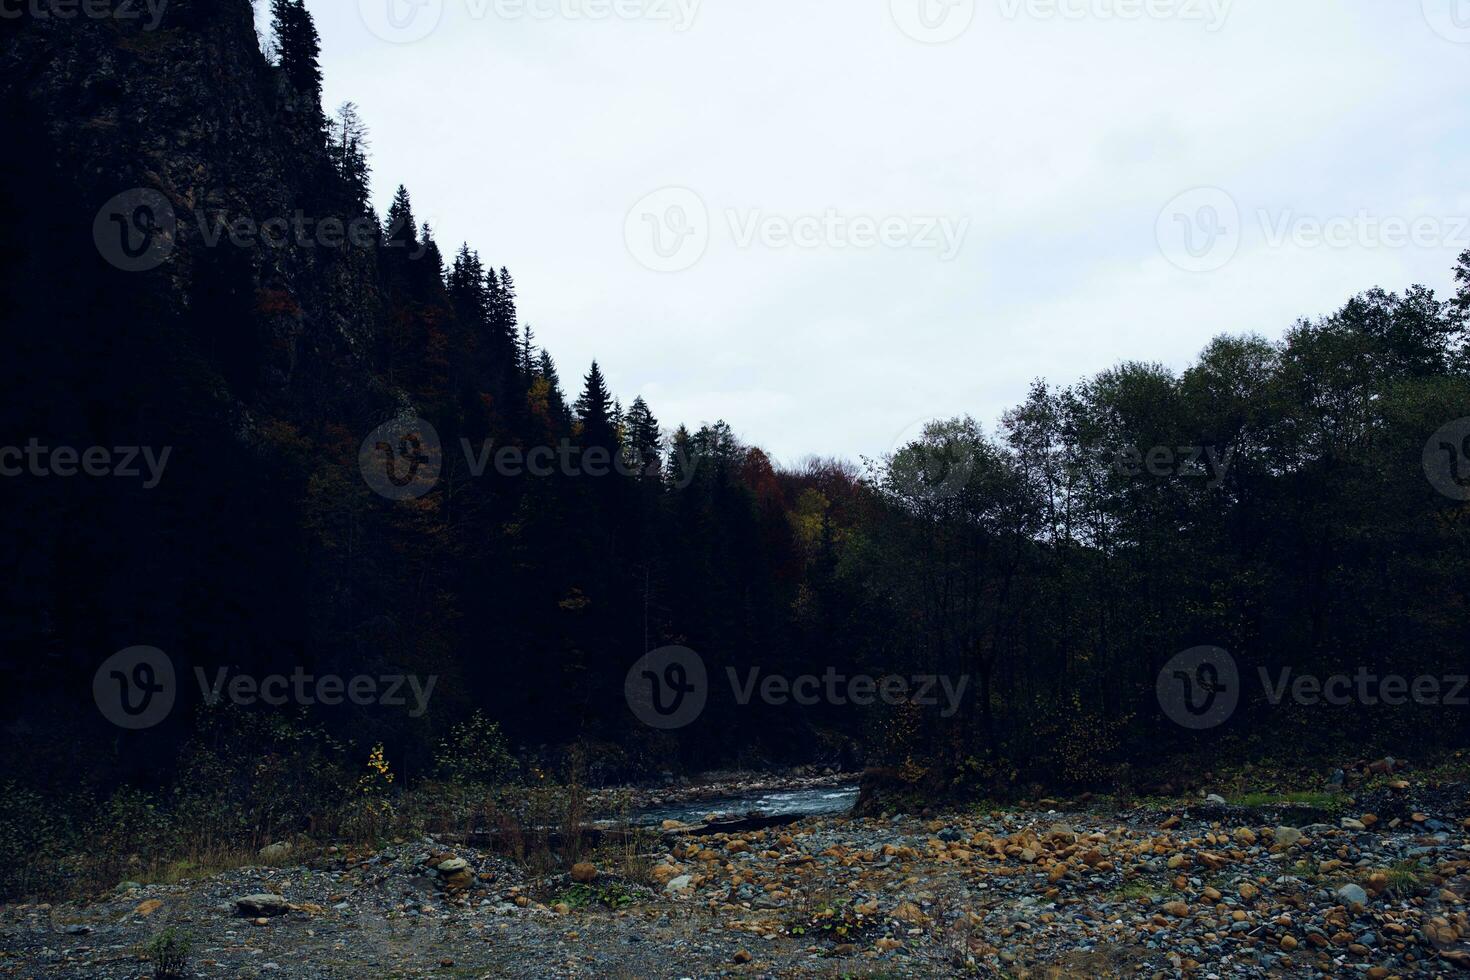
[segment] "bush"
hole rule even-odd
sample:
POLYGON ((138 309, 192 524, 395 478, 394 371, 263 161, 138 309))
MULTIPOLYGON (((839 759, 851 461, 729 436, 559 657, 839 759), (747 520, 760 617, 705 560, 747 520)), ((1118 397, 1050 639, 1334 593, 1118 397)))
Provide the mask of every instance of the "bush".
POLYGON ((487 720, 482 712, 477 711, 468 720, 453 726, 448 736, 440 741, 435 757, 435 774, 439 779, 462 786, 490 786, 499 785, 513 778, 517 767, 498 723, 487 720))
POLYGON ((148 944, 147 953, 153 965, 154 977, 158 980, 173 980, 184 976, 188 965, 191 944, 185 936, 173 926, 165 929, 148 944))

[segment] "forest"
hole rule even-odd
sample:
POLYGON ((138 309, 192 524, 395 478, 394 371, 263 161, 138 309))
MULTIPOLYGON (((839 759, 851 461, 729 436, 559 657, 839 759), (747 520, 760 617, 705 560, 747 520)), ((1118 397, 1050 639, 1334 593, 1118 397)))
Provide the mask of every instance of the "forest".
POLYGON ((371 191, 397 182, 372 168, 369 123, 356 106, 323 107, 318 33, 302 0, 272 0, 273 36, 261 41, 247 0, 174 0, 163 31, 121 22, 27 21, 0 53, 3 129, 23 151, 3 156, 0 281, 6 335, 0 445, 138 450, 132 479, 3 478, 0 697, 6 770, 0 804, 6 888, 28 887, 35 865, 105 823, 216 820, 198 834, 270 840, 326 822, 357 793, 371 758, 392 769, 394 795, 461 775, 508 784, 573 778, 600 787, 722 768, 877 768, 963 797, 1111 788, 1201 757, 1213 766, 1290 754, 1423 757, 1466 740, 1470 715, 1453 705, 1309 704, 1270 695, 1281 672, 1452 677, 1465 671, 1470 565, 1470 252, 1461 259, 1453 297, 1410 283, 1366 284, 1332 313, 1216 338, 1184 370, 1131 361, 1087 378, 1040 379, 1001 419, 934 419, 915 442, 878 459, 809 458, 785 467, 737 436, 739 421, 662 418, 657 404, 611 390, 598 364, 563 364, 519 315, 514 242, 441 244, 402 185, 379 215, 371 191), (165 652, 179 681, 176 704, 159 725, 130 731, 92 708, 94 676, 109 656, 141 646, 165 652), (1203 646, 1229 651, 1243 680, 1240 706, 1221 724, 1197 730, 1171 720, 1156 694, 1160 671, 1179 653, 1203 646), (833 674, 965 679, 964 697, 847 702, 737 697, 723 678, 833 674), (676 730, 645 725, 623 696, 630 667, 668 646, 697 652, 712 680, 703 714, 676 730), (194 678, 398 677, 399 703, 339 696, 278 705, 205 698, 194 678), (386 488, 372 468, 383 447, 414 466, 386 488), (314 232, 282 234, 302 214, 314 232), (102 220, 121 198, 123 225, 102 220), (149 225, 129 223, 151 201, 149 225))

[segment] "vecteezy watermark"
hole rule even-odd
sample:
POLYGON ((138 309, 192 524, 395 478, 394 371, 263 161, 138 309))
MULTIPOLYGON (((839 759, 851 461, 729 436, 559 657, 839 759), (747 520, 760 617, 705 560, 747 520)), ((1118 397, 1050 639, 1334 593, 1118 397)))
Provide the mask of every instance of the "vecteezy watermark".
POLYGON ((889 0, 890 14, 899 30, 912 39, 927 44, 941 44, 955 40, 967 32, 976 17, 977 0, 889 0))
POLYGON ((1241 240, 1241 220, 1238 205, 1229 193, 1217 187, 1200 187, 1182 193, 1166 204, 1157 219, 1155 229, 1156 239, 1165 258, 1179 268, 1192 272, 1208 272, 1223 268, 1238 252, 1241 240))
POLYGON ((694 651, 678 646, 669 646, 649 652, 634 663, 626 675, 624 691, 628 706, 638 720, 651 727, 662 730, 675 730, 693 723, 703 712, 707 704, 709 693, 708 677, 703 659, 694 651))
POLYGON ((433 674, 423 678, 413 674, 359 675, 348 678, 332 674, 312 675, 299 666, 289 675, 275 674, 260 678, 245 674, 230 675, 228 668, 217 668, 210 677, 204 668, 196 667, 194 672, 205 703, 212 706, 227 698, 236 705, 249 706, 260 703, 275 707, 291 704, 310 707, 318 704, 331 707, 348 703, 363 707, 409 708, 408 717, 420 719, 426 712, 439 676, 433 674))
POLYGON ((1212 446, 1155 446, 1145 451, 1135 446, 1127 446, 1113 453, 1113 470, 1120 475, 1132 478, 1146 475, 1161 478, 1205 479, 1209 488, 1216 488, 1224 482, 1233 464, 1235 453, 1234 447, 1222 452, 1212 446))
POLYGON ((1424 470, 1431 485, 1440 493, 1453 500, 1470 503, 1470 416, 1449 423, 1434 434, 1424 448, 1423 459, 1424 470))
POLYGON ((1172 658, 1161 670, 1156 681, 1156 697, 1166 717, 1183 727, 1194 730, 1204 730, 1218 727, 1233 715, 1238 705, 1241 693, 1238 669, 1234 659, 1224 648, 1201 646, 1184 651, 1172 658))
MULTIPOLYGON (((424 716, 439 677, 404 674, 344 677, 334 674, 312 675, 299 666, 290 675, 274 674, 263 677, 232 673, 225 667, 211 672, 197 666, 194 671, 203 703, 213 706, 226 699, 239 706, 262 704, 277 707, 293 704, 306 707, 351 704, 363 707, 407 708, 412 719, 424 716)), ((178 697, 178 683, 173 661, 160 649, 140 645, 113 654, 97 669, 93 681, 94 700, 105 719, 129 731, 153 728, 169 717, 178 697)))
POLYGON ((94 446, 83 448, 65 446, 55 447, 44 446, 33 436, 25 446, 0 446, 0 477, 64 478, 78 476, 101 478, 143 479, 143 489, 152 490, 160 484, 172 452, 172 447, 161 448, 129 446, 111 447, 94 446))
MULTIPOLYGON (((821 705, 867 707, 879 703, 894 706, 905 704, 941 708, 941 717, 948 719, 957 713, 971 681, 967 674, 956 678, 943 675, 847 675, 830 666, 822 675, 808 674, 795 677, 766 673, 757 666, 742 672, 730 666, 725 671, 734 703, 744 708, 757 698, 764 704, 779 707, 793 704, 806 707, 821 705)), ((686 647, 671 646, 650 652, 633 664, 625 678, 625 697, 631 712, 643 723, 663 731, 684 728, 697 720, 707 706, 711 689, 704 659, 686 647)))
MULTIPOLYGON (((1268 249, 1454 249, 1457 253, 1470 247, 1470 215, 1407 215, 1381 214, 1362 208, 1352 214, 1323 215, 1305 214, 1292 209, 1256 209, 1252 218, 1261 243, 1268 249)), ((1219 187, 1192 188, 1168 202, 1156 221, 1156 239, 1164 257, 1175 266, 1189 272, 1213 272, 1227 265, 1239 251, 1248 225, 1235 198, 1219 187)))
POLYGON ((160 26, 170 0, 0 0, 0 20, 14 20, 25 19, 70 21, 79 19, 127 21, 143 21, 142 30, 152 32, 160 26))
POLYGON ((114 267, 126 272, 143 272, 158 268, 170 257, 176 245, 177 223, 175 211, 167 198, 156 190, 141 188, 126 191, 115 196, 103 205, 94 220, 93 235, 99 254, 114 267))
MULTIPOLYGON (((497 446, 492 438, 477 445, 465 437, 459 443, 469 475, 478 479, 493 471, 498 476, 514 479, 524 477, 548 478, 557 475, 573 478, 619 476, 627 478, 649 477, 665 473, 660 465, 641 464, 614 450, 596 446, 579 446, 564 438, 556 444, 526 447, 511 445, 497 446)), ((432 491, 443 475, 444 453, 435 426, 420 418, 399 418, 379 427, 364 440, 359 451, 359 466, 368 487, 386 498, 398 501, 416 499, 432 491)), ((669 457, 668 482, 674 489, 685 489, 693 480, 701 457, 678 449, 669 457)))
POLYGON ((378 494, 390 500, 401 501, 417 499, 432 491, 439 481, 443 466, 443 450, 438 433, 432 425, 423 419, 404 417, 389 421, 369 434, 359 449, 359 468, 368 486, 378 494))
POLYGON ((1224 26, 1235 0, 998 0, 1002 16, 1008 20, 1027 18, 1046 21, 1118 21, 1129 22, 1145 20, 1171 21, 1202 24, 1207 32, 1217 32, 1224 26))
MULTIPOLYGON (((731 243, 738 249, 868 251, 877 249, 931 251, 944 263, 956 259, 972 225, 970 217, 933 214, 877 215, 846 213, 830 207, 819 213, 793 215, 769 213, 761 209, 726 209, 722 214, 731 243)), ((695 266, 705 255, 716 227, 704 198, 688 188, 671 187, 658 190, 639 200, 625 216, 624 235, 627 248, 636 261, 654 272, 680 272, 695 266)))
POLYGON ((172 660, 158 648, 139 646, 122 650, 108 658, 97 670, 93 679, 94 701, 105 718, 119 727, 130 730, 146 730, 162 722, 172 711, 177 695, 176 677, 172 660))
POLYGON ((166 197, 156 190, 139 188, 115 196, 100 209, 93 223, 94 241, 103 259, 124 272, 150 271, 165 263, 176 249, 182 227, 192 227, 203 247, 212 248, 228 245, 239 248, 307 248, 340 249, 401 248, 412 261, 427 253, 427 243, 417 241, 412 248, 398 237, 404 219, 383 229, 375 218, 366 215, 346 220, 335 215, 317 219, 298 209, 291 214, 265 218, 192 210, 189 223, 181 227, 178 213, 166 197))
POLYGON ((932 417, 915 422, 903 430, 893 442, 888 457, 887 475, 892 488, 909 500, 933 504, 956 496, 969 486, 977 468, 978 432, 972 430, 968 421, 955 417, 932 417))
MULTIPOLYGON (((471 476, 479 478, 492 468, 497 475, 508 478, 562 476, 600 478, 615 474, 626 478, 647 477, 662 472, 658 466, 641 464, 607 448, 577 446, 564 437, 556 446, 540 445, 527 448, 511 445, 496 447, 493 440, 486 439, 477 447, 466 438, 460 442, 471 476)), ((675 489, 684 489, 692 482, 699 462, 698 456, 677 449, 671 457, 672 467, 670 482, 675 489)))
POLYGON ((1464 44, 1470 43, 1470 3, 1465 0, 1421 0, 1422 11, 1426 21, 1434 32, 1448 41, 1464 44))
POLYGON ((791 678, 775 674, 763 675, 759 667, 749 668, 742 679, 734 667, 725 669, 737 704, 745 707, 758 692, 762 702, 776 707, 792 703, 807 707, 820 705, 868 707, 880 702, 892 706, 910 704, 922 707, 941 707, 940 716, 947 719, 957 714, 971 680, 967 674, 956 678, 945 675, 845 675, 830 666, 821 676, 809 674, 791 678))
MULTIPOLYGON (((1296 705, 1345 707, 1352 704, 1398 707, 1412 704, 1422 706, 1470 707, 1470 675, 1420 675, 1412 678, 1363 666, 1350 673, 1338 673, 1325 677, 1284 667, 1274 672, 1263 666, 1257 670, 1265 701, 1275 708, 1289 700, 1296 705)), ((1243 687, 1235 657, 1219 647, 1197 647, 1173 657, 1159 673, 1156 683, 1157 699, 1166 717, 1185 728, 1204 731, 1223 724, 1237 711, 1243 687)))
POLYGON ((1342 707, 1352 704, 1402 706, 1412 703, 1423 706, 1470 707, 1470 675, 1422 675, 1411 678, 1396 674, 1379 674, 1367 667, 1359 667, 1354 674, 1335 674, 1324 678, 1313 674, 1295 674, 1292 668, 1283 668, 1273 676, 1263 666, 1258 672, 1267 700, 1273 706, 1279 706, 1289 696, 1292 702, 1303 706, 1327 705, 1342 707))
MULTIPOLYGON (((612 21, 671 24, 676 32, 686 32, 692 27, 702 0, 459 0, 466 17, 476 22, 492 19, 505 22, 526 20, 543 21, 557 20, 598 23, 612 21)), ((375 36, 390 43, 403 44, 418 42, 432 35, 443 23, 447 5, 445 0, 359 0, 359 12, 364 26, 375 36)))

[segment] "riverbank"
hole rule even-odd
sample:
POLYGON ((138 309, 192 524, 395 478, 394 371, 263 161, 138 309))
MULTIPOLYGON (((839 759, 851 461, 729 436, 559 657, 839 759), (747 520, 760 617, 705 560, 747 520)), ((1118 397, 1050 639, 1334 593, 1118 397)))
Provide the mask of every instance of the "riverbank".
POLYGON ((1152 801, 1120 812, 1103 805, 874 817, 816 816, 786 826, 735 834, 697 835, 682 829, 644 838, 638 876, 598 856, 577 867, 538 874, 497 855, 427 837, 362 851, 328 847, 291 866, 245 868, 172 884, 131 885, 83 903, 8 906, 0 911, 1 976, 132 978, 148 973, 146 946, 171 930, 189 942, 190 977, 492 976, 497 977, 980 976, 1218 977, 1441 976, 1470 965, 1466 896, 1470 894, 1470 802, 1465 784, 1396 783, 1335 801, 1331 817, 1305 813, 1290 799, 1152 801))

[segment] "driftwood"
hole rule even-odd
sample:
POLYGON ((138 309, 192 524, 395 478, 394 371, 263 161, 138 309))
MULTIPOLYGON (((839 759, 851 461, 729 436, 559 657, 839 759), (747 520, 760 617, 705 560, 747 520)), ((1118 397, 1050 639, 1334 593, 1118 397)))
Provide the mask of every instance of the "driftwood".
MULTIPOLYGON (((606 843, 620 843, 635 842, 651 834, 700 837, 721 834, 737 834, 789 825, 803 819, 803 814, 763 815, 753 814, 747 817, 717 820, 700 824, 687 824, 666 830, 651 826, 618 827, 589 824, 576 828, 574 835, 583 843, 593 847, 606 843)), ((559 848, 566 843, 570 834, 564 827, 527 828, 511 833, 498 829, 479 829, 463 834, 445 834, 435 835, 443 842, 494 850, 505 850, 518 838, 524 842, 545 842, 548 847, 559 848)))
POLYGON ((621 828, 586 825, 578 828, 571 834, 564 828, 538 828, 526 829, 511 833, 497 829, 487 830, 476 830, 462 834, 440 834, 436 836, 440 841, 492 850, 505 850, 517 839, 525 843, 539 844, 544 841, 551 848, 561 848, 572 835, 583 843, 593 847, 606 843, 618 843, 636 841, 649 832, 649 828, 621 828))
POLYGON ((669 832, 691 836, 705 836, 720 834, 742 833, 789 825, 798 822, 809 814, 784 814, 782 815, 754 815, 743 818, 715 821, 690 827, 682 827, 669 832))

